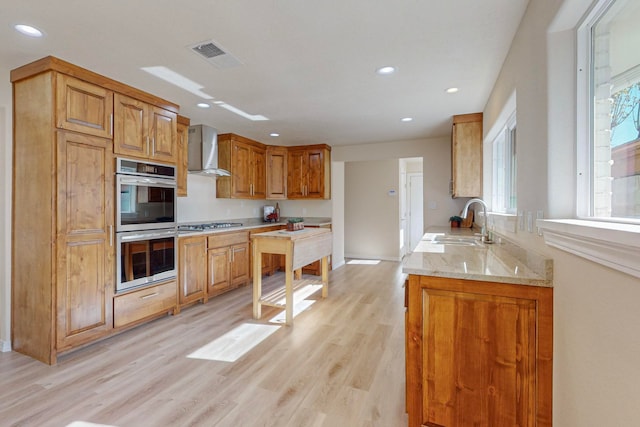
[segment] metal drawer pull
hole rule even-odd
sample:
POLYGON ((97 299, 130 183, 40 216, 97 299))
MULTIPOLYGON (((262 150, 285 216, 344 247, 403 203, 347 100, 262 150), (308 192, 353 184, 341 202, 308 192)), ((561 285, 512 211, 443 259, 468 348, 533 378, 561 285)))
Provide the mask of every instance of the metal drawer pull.
POLYGON ((156 292, 154 293, 140 297, 140 299, 146 299, 154 297, 158 295, 158 292, 156 292))

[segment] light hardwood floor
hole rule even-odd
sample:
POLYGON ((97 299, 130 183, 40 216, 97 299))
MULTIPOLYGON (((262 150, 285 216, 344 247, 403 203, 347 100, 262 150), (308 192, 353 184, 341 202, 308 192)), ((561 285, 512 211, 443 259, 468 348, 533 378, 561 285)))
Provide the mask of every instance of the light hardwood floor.
MULTIPOLYGON (((399 263, 382 262, 377 265, 346 265, 330 273, 329 298, 320 301, 318 291, 310 298, 319 300, 295 318, 293 327, 278 326, 273 333, 234 362, 189 358, 193 352, 226 334, 227 339, 218 346, 228 345, 231 356, 246 336, 255 341, 253 325, 278 325, 268 320, 282 311, 265 307, 261 321, 252 320, 251 287, 244 287, 182 311, 177 317, 165 317, 59 358, 57 366, 48 366, 17 353, 0 353, 0 426, 66 426, 76 420, 118 426, 204 426, 245 427, 260 426, 307 427, 406 426, 405 404, 403 275, 399 263)), ((263 280, 265 289, 283 281, 282 273, 263 280)))

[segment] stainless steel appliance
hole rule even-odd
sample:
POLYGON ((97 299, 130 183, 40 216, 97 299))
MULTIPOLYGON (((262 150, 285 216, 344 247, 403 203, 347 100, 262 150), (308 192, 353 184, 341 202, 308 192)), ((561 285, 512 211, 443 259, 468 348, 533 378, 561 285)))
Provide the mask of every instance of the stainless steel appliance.
POLYGON ((177 274, 176 263, 176 229, 117 233, 117 268, 116 293, 129 289, 175 278, 177 274))
POLYGON ((116 186, 117 202, 116 232, 176 228, 176 171, 174 166, 158 164, 133 160, 118 158, 116 168, 116 186))
POLYGON ((116 166, 116 195, 117 211, 116 219, 117 245, 116 292, 120 292, 133 288, 168 280, 177 277, 177 262, 176 191, 177 187, 175 166, 118 158, 116 166))
POLYGON ((213 229, 239 227, 243 225, 243 223, 229 222, 211 222, 213 223, 193 224, 187 224, 178 226, 178 231, 203 231, 213 229))
POLYGON ((209 126, 201 125, 194 125, 189 127, 188 142, 188 169, 190 173, 196 173, 215 177, 218 176, 230 176, 229 171, 222 169, 218 167, 218 157, 217 130, 209 126))

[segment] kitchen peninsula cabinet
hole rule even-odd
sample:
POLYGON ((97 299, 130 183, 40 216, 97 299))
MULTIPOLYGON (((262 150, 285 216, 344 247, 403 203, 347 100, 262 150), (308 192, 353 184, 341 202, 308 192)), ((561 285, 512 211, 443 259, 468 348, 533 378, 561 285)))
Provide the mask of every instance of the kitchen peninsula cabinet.
POLYGON ((552 426, 552 357, 553 289, 549 287, 522 285, 416 275, 410 274, 405 302, 408 306, 406 332, 407 404, 409 427, 432 426, 552 426))
POLYGON ((483 117, 482 113, 473 113, 453 116, 451 151, 452 169, 451 191, 452 197, 480 197, 482 194, 482 166, 483 154, 482 150, 483 128, 483 117))
POLYGON ((163 110, 177 112, 177 106, 161 99, 54 57, 49 56, 12 70, 10 76, 13 88, 13 173, 11 305, 12 349, 49 364, 55 364, 59 355, 115 333, 114 324, 115 263, 115 192, 114 173, 115 161, 112 128, 113 101, 116 93, 133 97, 163 110))
POLYGON ((258 142, 233 134, 219 134, 218 139, 218 164, 220 168, 228 170, 232 176, 221 176, 216 179, 216 198, 251 199, 266 199, 266 146, 258 142))
POLYGON ((248 232, 244 231, 224 233, 209 235, 207 244, 208 250, 207 260, 208 266, 207 295, 210 297, 215 296, 247 283, 249 279, 249 243, 248 232))
POLYGON ((190 119, 183 116, 177 116, 177 141, 176 139, 177 147, 176 152, 177 174, 177 191, 176 193, 178 197, 182 197, 187 196, 187 186, 188 164, 188 130, 190 123, 190 119))
POLYGON ((287 168, 287 199, 330 199, 331 191, 331 176, 330 172, 331 164, 331 147, 325 144, 302 146, 288 147, 287 168))
POLYGON ((287 180, 287 155, 288 151, 286 147, 276 146, 267 146, 266 154, 267 158, 266 162, 268 166, 266 170, 266 198, 272 200, 283 200, 287 198, 287 192, 286 188, 287 180))
POLYGON ((179 290, 178 294, 179 304, 181 307, 199 300, 207 302, 207 237, 199 234, 198 236, 178 237, 178 284, 179 290))
POLYGON ((119 155, 175 164, 177 159, 177 113, 160 108, 126 95, 115 93, 114 98, 114 152, 119 155))

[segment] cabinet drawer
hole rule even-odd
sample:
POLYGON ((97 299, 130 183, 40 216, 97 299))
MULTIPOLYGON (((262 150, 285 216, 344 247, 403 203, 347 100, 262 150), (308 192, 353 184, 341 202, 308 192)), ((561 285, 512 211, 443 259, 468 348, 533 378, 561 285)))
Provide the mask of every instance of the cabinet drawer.
POLYGON ((238 244, 247 243, 249 239, 247 230, 240 232, 234 232, 230 233, 218 234, 208 236, 208 249, 219 247, 230 246, 238 244))
POLYGON ((120 327, 159 313, 171 311, 176 307, 177 299, 177 290, 175 281, 171 281, 157 286, 143 289, 122 295, 114 297, 114 327, 120 327))

